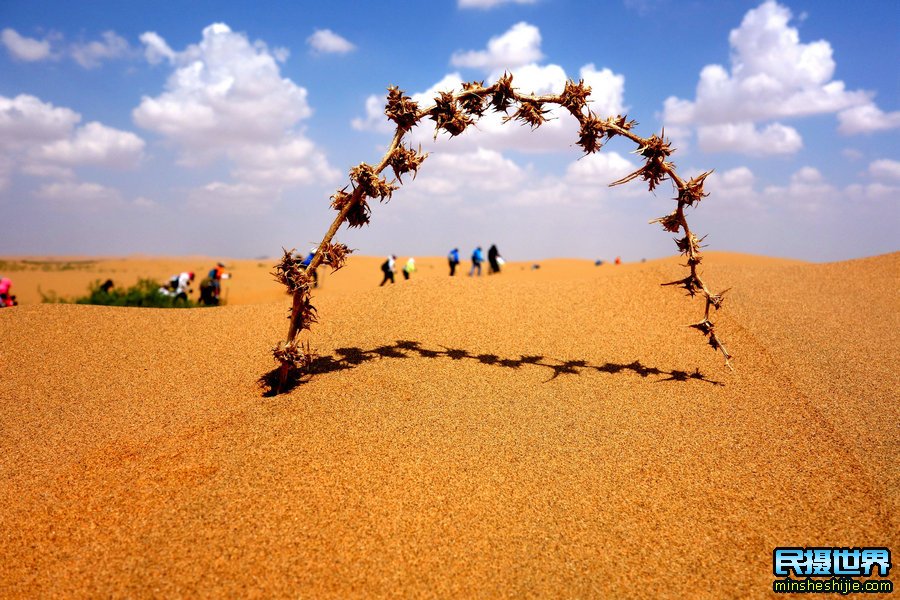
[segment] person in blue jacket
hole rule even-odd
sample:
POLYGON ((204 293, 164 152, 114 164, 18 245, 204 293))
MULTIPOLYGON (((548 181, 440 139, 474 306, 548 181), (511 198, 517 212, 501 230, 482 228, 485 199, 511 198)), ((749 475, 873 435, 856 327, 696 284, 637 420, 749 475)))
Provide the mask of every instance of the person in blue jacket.
POLYGON ((459 254, 458 248, 454 248, 448 255, 448 260, 450 271, 450 276, 454 276, 457 265, 460 263, 459 254))
MULTIPOLYGON (((309 253, 300 263, 305 269, 308 268, 312 261, 318 248, 316 247, 312 247, 309 253)), ((318 287, 318 278, 317 271, 313 270, 310 274, 313 282, 313 287, 316 288, 318 287)))
POLYGON ((469 276, 473 276, 474 273, 477 269, 478 276, 481 276, 482 272, 481 264, 484 262, 484 257, 482 249, 479 245, 474 251, 471 258, 472 260, 472 266, 469 273, 469 276))

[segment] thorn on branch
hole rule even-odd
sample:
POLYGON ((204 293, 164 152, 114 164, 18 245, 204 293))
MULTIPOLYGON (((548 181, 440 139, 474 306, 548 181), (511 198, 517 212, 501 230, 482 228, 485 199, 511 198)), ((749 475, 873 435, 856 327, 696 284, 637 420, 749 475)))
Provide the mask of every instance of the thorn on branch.
POLYGON ((613 182, 610 186, 618 185, 629 182, 639 177, 648 182, 649 190, 653 191, 658 184, 665 179, 669 171, 674 169, 674 165, 664 159, 673 152, 669 143, 654 134, 639 148, 634 152, 645 157, 645 165, 636 171, 617 181, 613 182))
POLYGON ((444 129, 453 137, 462 133, 467 127, 473 123, 472 118, 460 110, 456 97, 451 92, 439 92, 435 99, 435 104, 430 113, 430 117, 436 124, 434 136, 435 140, 440 129, 444 129))
POLYGON ((384 111, 386 116, 397 124, 397 126, 401 131, 406 132, 416 125, 419 119, 418 108, 418 104, 397 87, 392 85, 388 89, 387 103, 384 111))
POLYGON ((646 140, 646 143, 639 147, 635 152, 650 160, 659 161, 665 160, 673 151, 669 142, 664 140, 654 134, 646 140))
POLYGON ((679 189, 678 197, 678 201, 692 207, 694 203, 709 195, 703 191, 704 180, 714 171, 710 170, 705 172, 698 176, 687 181, 683 188, 679 189))
MULTIPOLYGON (((608 185, 611 187, 627 183, 639 177, 648 183, 651 192, 655 189, 658 184, 666 178, 666 170, 661 168, 660 164, 648 161, 644 166, 623 178, 608 185)), ((666 166, 671 167, 671 163, 664 163, 666 166)))
POLYGON ((590 154, 599 151, 602 146, 601 139, 606 132, 603 121, 589 113, 588 116, 581 119, 581 126, 579 132, 579 138, 576 143, 584 150, 585 154, 590 154))
POLYGON ((714 329, 714 325, 707 318, 699 322, 689 325, 689 327, 697 329, 705 335, 709 335, 714 329))
POLYGON ((386 199, 390 199, 393 191, 400 187, 388 182, 385 178, 379 177, 372 166, 365 163, 361 163, 357 166, 352 168, 350 172, 350 177, 362 190, 363 195, 370 198, 379 198, 382 202, 386 199))
POLYGON ((550 111, 543 109, 543 103, 536 101, 523 99, 520 103, 518 110, 513 115, 504 117, 503 120, 504 123, 514 119, 521 121, 526 124, 530 125, 532 130, 536 129, 548 119, 544 116, 550 111))
POLYGON ((345 187, 337 191, 330 197, 331 201, 331 207, 339 212, 352 201, 352 194, 346 192, 346 185, 345 187))
POLYGON ((504 73, 492 88, 493 90, 490 101, 492 107, 495 112, 502 112, 506 113, 516 98, 515 90, 512 86, 513 76, 507 72, 504 73))
MULTIPOLYGON (((368 224, 370 219, 371 210, 365 198, 361 197, 349 210, 346 216, 347 223, 350 228, 361 227, 368 224)), ((331 195, 331 207, 340 212, 353 200, 353 195, 346 192, 346 187, 331 195)))
MULTIPOLYGON (((616 117, 610 117, 607 121, 608 124, 613 125, 627 131, 631 129, 638 124, 635 120, 628 121, 626 116, 617 115, 616 117)), ((614 135, 616 135, 616 131, 610 131, 607 136, 610 138, 614 135)))
POLYGON ((371 209, 365 199, 360 199, 361 200, 351 208, 347 214, 347 220, 349 228, 361 227, 370 223, 371 209))
POLYGON ((402 183, 401 175, 409 172, 413 172, 413 179, 415 179, 419 165, 426 159, 429 153, 421 153, 421 144, 417 153, 411 147, 407 149, 401 145, 394 150, 389 158, 388 163, 392 168, 399 183, 402 183))
POLYGON ((317 323, 318 321, 316 308, 311 303, 311 298, 308 286, 307 288, 299 291, 301 295, 299 302, 298 309, 294 317, 297 331, 306 330, 310 329, 312 324, 317 323))
POLYGON ((484 81, 473 81, 468 83, 464 82, 462 84, 463 91, 457 97, 461 109, 468 115, 476 119, 482 117, 485 110, 485 94, 487 90, 483 87, 484 81))
POLYGON ((304 344, 300 344, 298 339, 291 342, 280 341, 272 350, 273 356, 279 363, 292 369, 296 369, 302 371, 308 371, 318 356, 315 352, 311 351, 308 341, 304 344))
POLYGON ((675 233, 678 232, 681 225, 681 221, 677 212, 674 212, 668 215, 651 220, 649 223, 660 223, 664 230, 675 233))
POLYGON ((560 104, 570 112, 574 116, 578 118, 582 115, 591 91, 591 87, 585 86, 583 78, 577 84, 572 80, 567 80, 563 91, 560 95, 560 104))
POLYGON ((694 274, 692 273, 682 279, 661 284, 663 286, 678 286, 683 288, 687 293, 691 297, 695 296, 697 292, 701 291, 702 287, 694 274))
POLYGON ((295 257, 296 248, 289 251, 283 248, 283 256, 272 273, 276 280, 287 288, 287 293, 292 294, 298 292, 308 292, 312 282, 304 267, 301 264, 301 260, 295 257))
POLYGON ((707 319, 705 319, 697 323, 692 324, 688 326, 697 329, 706 336, 707 336, 709 345, 716 351, 721 351, 725 359, 725 363, 728 368, 733 370, 730 360, 731 360, 732 356, 727 350, 716 335, 713 323, 707 319))
POLYGON ((676 244, 682 254, 690 256, 695 255, 700 252, 700 243, 706 238, 698 238, 692 233, 684 237, 675 239, 676 244))
POLYGON ((353 251, 344 244, 340 243, 329 243, 324 246, 323 253, 323 259, 322 263, 331 267, 333 273, 344 266, 347 258, 353 251))
POLYGON ((732 288, 728 288, 717 294, 708 297, 708 303, 712 306, 717 310, 721 307, 724 302, 724 296, 732 288))

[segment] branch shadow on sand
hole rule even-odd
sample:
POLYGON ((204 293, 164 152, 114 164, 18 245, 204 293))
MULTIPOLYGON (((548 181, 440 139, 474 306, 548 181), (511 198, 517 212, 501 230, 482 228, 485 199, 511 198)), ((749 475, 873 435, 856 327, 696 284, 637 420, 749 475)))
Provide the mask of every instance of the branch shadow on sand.
MULTIPOLYGON (((527 367, 545 369, 550 376, 544 383, 552 381, 562 375, 572 375, 579 376, 583 373, 593 371, 609 374, 634 373, 644 378, 653 377, 653 382, 686 382, 692 380, 700 381, 722 387, 723 383, 708 378, 699 371, 668 370, 647 366, 636 360, 630 363, 616 363, 592 364, 585 360, 572 360, 562 361, 540 355, 521 355, 517 358, 504 358, 494 354, 474 354, 464 349, 440 346, 440 350, 425 348, 418 341, 398 340, 393 344, 380 346, 367 350, 355 347, 336 348, 335 355, 316 355, 306 370, 295 369, 291 371, 285 384, 281 386, 280 393, 285 393, 310 380, 313 376, 352 369, 370 361, 386 359, 405 359, 416 357, 431 359, 448 359, 452 361, 474 360, 486 365, 515 370, 527 367)), ((259 381, 266 397, 277 395, 279 369, 275 368, 262 376, 259 381)))

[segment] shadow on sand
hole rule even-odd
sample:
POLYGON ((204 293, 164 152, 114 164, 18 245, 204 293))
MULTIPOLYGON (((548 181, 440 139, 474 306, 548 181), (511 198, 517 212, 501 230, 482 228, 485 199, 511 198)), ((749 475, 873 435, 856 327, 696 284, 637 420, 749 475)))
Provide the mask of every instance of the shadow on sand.
MULTIPOLYGON (((417 356, 428 359, 475 360, 483 364, 516 370, 525 366, 547 369, 551 376, 543 383, 547 383, 562 375, 580 375, 586 371, 614 374, 629 372, 645 378, 653 376, 655 382, 683 382, 696 379, 719 387, 725 384, 707 378, 698 369, 692 373, 679 370, 667 370, 643 365, 639 360, 627 364, 610 362, 600 365, 591 364, 584 360, 560 361, 540 355, 521 355, 517 358, 505 358, 492 354, 473 354, 466 350, 441 346, 441 351, 422 347, 418 341, 398 340, 394 344, 384 345, 367 350, 353 347, 335 349, 336 356, 328 355, 316 356, 306 371, 292 370, 280 393, 285 393, 310 380, 314 375, 330 373, 355 368, 369 361, 385 359, 405 359, 417 356)), ((263 395, 268 397, 275 396, 278 378, 278 367, 260 377, 259 382, 264 391, 263 395)))

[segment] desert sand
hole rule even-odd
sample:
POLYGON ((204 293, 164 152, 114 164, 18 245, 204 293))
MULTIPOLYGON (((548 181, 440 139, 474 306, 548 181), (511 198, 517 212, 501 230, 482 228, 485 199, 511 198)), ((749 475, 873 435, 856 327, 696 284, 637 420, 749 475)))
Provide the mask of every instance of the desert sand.
POLYGON ((688 324, 700 318, 702 305, 659 283, 683 277, 677 258, 598 268, 588 261, 543 261, 541 270, 514 263, 500 276, 448 278, 443 259, 421 259, 413 280, 378 288, 380 258, 355 257, 314 295, 321 322, 307 337, 320 356, 318 372, 279 397, 265 396, 256 381, 275 366, 269 349, 285 335, 289 300, 268 275, 272 261, 233 261, 227 307, 169 310, 38 304, 37 286, 71 296, 106 274, 126 285, 143 273, 162 278, 187 267, 204 273, 216 259, 108 259, 83 269, 10 272, 23 305, 0 311, 2 342, 0 424, 0 595, 7 597, 501 597, 716 598, 772 596, 772 550, 778 546, 887 546, 898 552, 900 494, 900 377, 896 366, 900 351, 900 253, 829 265, 717 253, 705 259, 704 279, 717 289, 732 288, 715 322, 735 358, 733 373, 688 324))

